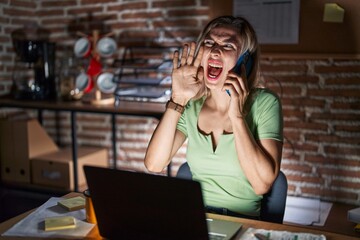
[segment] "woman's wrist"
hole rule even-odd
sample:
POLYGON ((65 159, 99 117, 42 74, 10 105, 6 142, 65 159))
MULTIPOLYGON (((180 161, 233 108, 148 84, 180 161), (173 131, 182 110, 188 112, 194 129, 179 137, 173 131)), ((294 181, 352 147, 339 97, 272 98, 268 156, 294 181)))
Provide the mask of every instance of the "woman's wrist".
POLYGON ((171 96, 171 101, 174 103, 184 107, 187 103, 189 101, 184 98, 183 97, 171 96))

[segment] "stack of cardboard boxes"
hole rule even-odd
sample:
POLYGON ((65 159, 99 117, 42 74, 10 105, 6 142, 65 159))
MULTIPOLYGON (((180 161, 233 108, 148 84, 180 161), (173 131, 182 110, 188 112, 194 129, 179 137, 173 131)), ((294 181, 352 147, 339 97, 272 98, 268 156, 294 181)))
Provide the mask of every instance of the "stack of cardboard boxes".
MULTIPOLYGON (((1 171, 1 180, 5 183, 13 183, 23 185, 33 185, 42 187, 46 187, 69 191, 74 190, 74 179, 73 168, 74 168, 71 148, 59 148, 56 144, 46 132, 36 119, 15 119, 8 117, 4 117, 0 119, 0 149, 1 171)), ((84 189, 87 187, 83 169, 83 165, 91 165, 104 167, 108 167, 108 153, 106 148, 88 147, 80 146, 78 149, 78 189, 84 189)))

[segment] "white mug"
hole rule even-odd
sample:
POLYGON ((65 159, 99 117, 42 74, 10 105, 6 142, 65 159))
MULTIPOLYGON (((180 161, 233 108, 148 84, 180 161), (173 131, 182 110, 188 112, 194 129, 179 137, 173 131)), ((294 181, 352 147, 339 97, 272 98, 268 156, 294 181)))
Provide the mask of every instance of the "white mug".
POLYGON ((77 57, 87 57, 90 55, 91 51, 91 42, 89 38, 83 37, 81 38, 79 38, 75 43, 74 48, 74 52, 77 57))
POLYGON ((109 57, 113 55, 116 51, 117 47, 117 45, 114 39, 109 37, 102 37, 97 43, 96 49, 100 56, 105 57, 109 57))
POLYGON ((117 86, 115 82, 113 81, 114 77, 114 74, 109 72, 103 72, 97 77, 97 81, 96 81, 98 89, 103 93, 108 93, 106 94, 112 93, 114 92, 117 86))

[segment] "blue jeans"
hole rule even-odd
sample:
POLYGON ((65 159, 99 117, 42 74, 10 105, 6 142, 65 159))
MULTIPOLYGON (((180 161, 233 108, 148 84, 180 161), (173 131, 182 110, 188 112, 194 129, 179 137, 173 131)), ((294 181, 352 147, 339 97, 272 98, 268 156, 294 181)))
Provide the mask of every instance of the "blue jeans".
POLYGON ((250 216, 246 215, 231 211, 226 208, 221 208, 209 206, 206 206, 205 209, 207 213, 212 213, 217 214, 230 216, 234 217, 245 218, 249 219, 260 220, 260 217, 256 216, 250 216))

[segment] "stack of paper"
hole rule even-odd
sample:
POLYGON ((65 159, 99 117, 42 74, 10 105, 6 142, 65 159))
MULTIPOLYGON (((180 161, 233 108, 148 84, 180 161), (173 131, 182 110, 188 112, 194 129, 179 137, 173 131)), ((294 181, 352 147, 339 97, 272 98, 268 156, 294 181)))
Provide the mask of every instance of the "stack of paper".
POLYGON ((293 223, 304 225, 310 225, 323 226, 332 207, 332 203, 322 202, 318 199, 311 199, 307 198, 297 197, 288 196, 287 198, 285 212, 283 221, 293 223))

